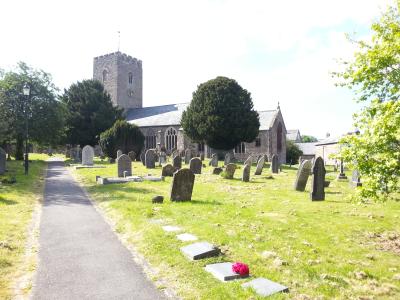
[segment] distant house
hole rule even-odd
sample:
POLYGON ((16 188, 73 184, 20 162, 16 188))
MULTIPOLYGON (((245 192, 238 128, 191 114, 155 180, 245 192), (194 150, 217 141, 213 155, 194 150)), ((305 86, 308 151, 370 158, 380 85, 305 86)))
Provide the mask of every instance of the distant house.
POLYGON ((296 130, 287 130, 286 139, 292 141, 296 143, 301 143, 302 140, 300 132, 298 129, 294 129, 296 130))
POLYGON ((296 144, 303 153, 300 157, 300 161, 305 160, 309 160, 315 158, 316 150, 316 144, 318 143, 314 142, 316 143, 296 143, 296 144))
POLYGON ((339 152, 340 148, 340 144, 338 143, 340 138, 341 137, 329 137, 325 139, 316 143, 315 144, 315 157, 319 157, 318 156, 322 157, 326 165, 336 165, 337 161, 337 159, 329 157, 332 156, 330 155, 336 154, 339 152))

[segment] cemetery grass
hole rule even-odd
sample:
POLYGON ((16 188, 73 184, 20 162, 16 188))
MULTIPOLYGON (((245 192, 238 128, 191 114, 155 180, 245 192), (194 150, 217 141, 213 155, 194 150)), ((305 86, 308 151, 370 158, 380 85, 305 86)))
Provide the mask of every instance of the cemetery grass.
MULTIPOLYGON (((28 229, 31 222, 33 212, 37 203, 43 199, 44 176, 46 164, 45 160, 48 156, 42 155, 31 154, 30 157, 31 162, 28 176, 24 176, 24 168, 21 161, 7 161, 7 167, 8 171, 4 175, 0 175, 0 181, 6 178, 11 178, 15 175, 16 183, 12 184, 0 184, 0 299, 11 299, 13 295, 14 291, 15 280, 26 272, 35 270, 36 264, 32 259, 28 260, 24 257, 28 235, 32 233, 28 229)), ((29 292, 31 286, 26 286, 25 292, 29 292)))
MULTIPOLYGON (((152 279, 166 278, 166 285, 173 288, 183 299, 259 299, 254 292, 240 287, 245 280, 226 283, 219 282, 203 269, 206 264, 228 261, 240 261, 249 265, 252 278, 264 277, 290 287, 289 294, 276 294, 270 299, 370 299, 400 299, 400 202, 374 203, 359 204, 349 200, 353 190, 348 183, 335 181, 336 173, 328 169, 327 179, 331 180, 330 188, 326 188, 326 201, 312 202, 309 197, 310 178, 305 192, 295 192, 293 186, 296 173, 296 168, 286 168, 279 174, 273 174, 273 179, 267 179, 269 172, 265 167, 261 176, 252 175, 249 183, 240 182, 242 169, 237 170, 233 180, 224 179, 219 175, 211 175, 212 167, 203 168, 203 174, 196 176, 192 202, 174 203, 168 200, 172 178, 167 177, 165 182, 146 182, 100 186, 95 184, 95 175, 116 176, 116 165, 103 162, 108 168, 102 169, 82 169, 74 171, 78 178, 101 208, 115 222, 116 231, 124 236, 149 262, 159 272, 152 279), (185 258, 178 249, 187 244, 176 239, 176 233, 164 233, 161 225, 178 225, 185 232, 196 235, 200 241, 207 241, 222 247, 222 256, 192 262, 185 258), (151 199, 156 195, 164 196, 164 204, 152 204, 151 199)), ((146 170, 140 162, 133 162, 133 175, 161 175, 161 168, 146 170)), ((255 168, 254 164, 250 172, 254 174, 255 168)))

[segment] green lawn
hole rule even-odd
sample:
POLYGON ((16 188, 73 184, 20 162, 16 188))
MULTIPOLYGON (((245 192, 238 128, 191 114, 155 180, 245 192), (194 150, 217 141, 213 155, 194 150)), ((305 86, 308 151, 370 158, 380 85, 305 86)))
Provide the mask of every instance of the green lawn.
POLYGON ((23 167, 21 161, 13 161, 7 162, 7 169, 10 170, 0 177, 0 182, 5 178, 15 177, 17 181, 15 184, 0 184, 0 299, 11 299, 16 279, 24 274, 28 268, 35 268, 35 263, 31 261, 27 261, 24 256, 28 234, 28 225, 30 224, 35 205, 42 199, 42 195, 44 183, 43 177, 45 170, 46 164, 43 160, 48 157, 44 155, 30 155, 31 160, 29 176, 25 176, 23 167))
MULTIPOLYGON (((400 299, 400 259, 400 202, 390 202, 383 204, 360 204, 350 202, 349 197, 352 191, 347 182, 334 181, 336 173, 328 173, 327 178, 332 180, 330 187, 326 189, 326 200, 322 202, 309 201, 309 184, 306 192, 295 192, 293 186, 296 170, 285 168, 281 174, 274 174, 273 179, 266 179, 269 172, 265 168, 262 176, 252 176, 251 182, 245 184, 239 180, 242 170, 236 170, 235 180, 228 180, 216 175, 211 175, 212 168, 203 169, 203 174, 196 177, 192 202, 175 203, 169 202, 169 192, 172 178, 166 178, 165 182, 146 182, 100 186, 95 184, 95 175, 116 176, 116 166, 105 163, 106 169, 83 169, 75 171, 79 179, 104 211, 116 221, 117 231, 123 234, 150 263, 159 272, 157 276, 166 279, 166 285, 172 287, 183 299, 258 299, 253 291, 240 288, 243 281, 220 283, 202 268, 207 264, 226 261, 240 261, 248 264, 253 278, 265 277, 290 287, 290 293, 276 295, 270 299, 327 299, 331 298, 346 299, 400 299), (194 262, 187 260, 178 249, 185 244, 177 240, 174 233, 165 234, 157 220, 162 220, 163 224, 178 225, 186 232, 197 235, 200 240, 208 241, 220 246, 224 255, 194 262), (157 194, 165 197, 164 204, 151 204, 151 198, 157 194)), ((152 174, 159 175, 162 169, 146 170, 140 162, 134 162, 132 172, 136 175, 152 174)))

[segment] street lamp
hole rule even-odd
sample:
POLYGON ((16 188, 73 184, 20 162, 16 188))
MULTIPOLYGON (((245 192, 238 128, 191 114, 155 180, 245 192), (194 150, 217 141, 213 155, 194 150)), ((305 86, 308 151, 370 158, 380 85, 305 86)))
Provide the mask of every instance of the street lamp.
POLYGON ((23 88, 23 94, 26 98, 24 107, 25 119, 25 123, 26 128, 25 133, 26 134, 25 139, 25 148, 24 161, 25 175, 28 175, 29 161, 28 152, 29 154, 28 143, 28 136, 29 138, 28 131, 28 105, 30 93, 30 88, 26 83, 23 88))

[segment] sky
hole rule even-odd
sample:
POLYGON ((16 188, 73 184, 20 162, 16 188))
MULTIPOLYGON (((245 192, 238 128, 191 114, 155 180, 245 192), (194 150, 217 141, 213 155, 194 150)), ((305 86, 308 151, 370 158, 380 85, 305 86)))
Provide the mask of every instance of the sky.
POLYGON ((62 90, 75 82, 92 77, 93 57, 119 50, 143 61, 143 105, 150 106, 188 102, 199 84, 219 76, 231 77, 251 93, 254 105, 257 110, 275 109, 279 103, 287 129, 299 129, 301 133, 322 138, 329 132, 333 137, 352 130, 352 115, 361 108, 354 100, 354 93, 345 88, 337 88, 330 73, 341 69, 337 59, 350 59, 356 48, 347 40, 345 34, 349 33, 360 39, 370 38, 370 25, 393 0, 206 0, 186 0, 106 1, 74 0, 42 1, 0 0, 0 68, 7 70, 15 66, 18 61, 24 61, 33 67, 45 70, 53 76, 54 83, 62 90))

